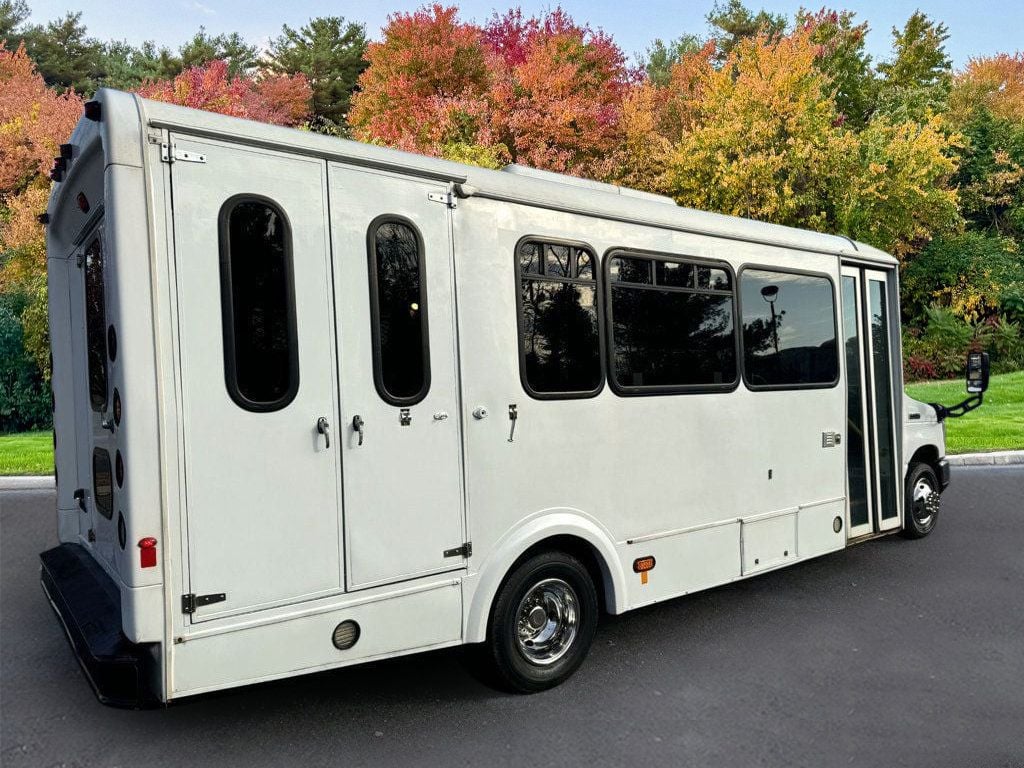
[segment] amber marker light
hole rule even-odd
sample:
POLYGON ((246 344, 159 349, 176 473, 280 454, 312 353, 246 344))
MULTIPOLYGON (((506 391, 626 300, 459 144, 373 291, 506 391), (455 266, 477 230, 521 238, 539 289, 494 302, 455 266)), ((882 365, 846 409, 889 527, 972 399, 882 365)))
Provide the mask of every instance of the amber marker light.
POLYGON ((652 556, 645 556, 634 560, 633 565, 634 572, 640 574, 642 586, 648 584, 648 572, 652 570, 656 564, 656 559, 652 556))

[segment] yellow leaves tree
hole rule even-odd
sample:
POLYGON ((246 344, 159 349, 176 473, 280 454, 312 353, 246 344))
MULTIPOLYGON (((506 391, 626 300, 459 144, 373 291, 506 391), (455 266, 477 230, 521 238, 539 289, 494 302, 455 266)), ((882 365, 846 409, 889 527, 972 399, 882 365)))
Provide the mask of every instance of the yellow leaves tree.
POLYGON ((672 81, 683 80, 694 97, 679 112, 682 132, 675 141, 666 179, 668 191, 683 205, 790 225, 823 229, 829 221, 830 201, 837 179, 849 175, 849 163, 856 150, 856 137, 837 128, 838 117, 826 77, 815 67, 816 49, 804 31, 776 40, 763 36, 740 40, 721 68, 695 66, 693 62, 672 81))
POLYGON ((957 232, 962 226, 956 190, 949 186, 949 181, 957 166, 953 156, 959 137, 947 135, 940 119, 935 116, 923 124, 911 121, 895 123, 883 117, 874 119, 857 137, 855 172, 836 191, 837 227, 842 233, 869 243, 903 258, 919 250, 935 236, 957 232))

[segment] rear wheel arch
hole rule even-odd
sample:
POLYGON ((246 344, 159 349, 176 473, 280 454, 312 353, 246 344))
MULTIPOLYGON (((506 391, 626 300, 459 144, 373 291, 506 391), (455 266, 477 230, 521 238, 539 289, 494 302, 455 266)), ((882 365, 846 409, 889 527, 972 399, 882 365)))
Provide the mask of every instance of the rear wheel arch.
POLYGON ((467 613, 464 637, 467 643, 481 642, 486 639, 496 598, 502 587, 517 567, 527 560, 543 552, 563 552, 580 560, 587 568, 603 608, 607 613, 619 613, 625 610, 625 578, 611 538, 588 518, 567 513, 557 513, 532 520, 518 530, 503 537, 495 547, 495 551, 482 563, 479 581, 471 598, 467 613))

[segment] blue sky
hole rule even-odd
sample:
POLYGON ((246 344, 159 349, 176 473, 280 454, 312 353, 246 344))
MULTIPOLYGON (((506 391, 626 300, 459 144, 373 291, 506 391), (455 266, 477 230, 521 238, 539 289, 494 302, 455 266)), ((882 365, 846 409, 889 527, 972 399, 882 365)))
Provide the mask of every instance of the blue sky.
MULTIPOLYGON (((365 23, 370 38, 377 38, 389 12, 414 9, 423 3, 406 0, 371 2, 367 0, 311 0, 264 4, 255 0, 133 0, 123 3, 83 0, 29 0, 34 21, 45 21, 71 10, 80 10, 91 35, 104 39, 125 39, 136 44, 147 39, 176 48, 202 24, 211 33, 236 31, 258 45, 279 33, 282 22, 297 27, 313 16, 338 15, 365 23)), ((951 35, 946 48, 958 67, 973 56, 1020 50, 1024 43, 1024 4, 1023 0, 959 1, 870 0, 863 2, 834 2, 833 6, 855 10, 858 20, 869 22, 868 50, 876 60, 887 57, 890 47, 890 28, 901 25, 917 8, 948 25, 951 35)), ((563 0, 560 4, 578 21, 609 31, 628 55, 642 53, 653 38, 670 39, 686 32, 704 34, 706 30, 705 16, 714 0, 647 0, 641 4, 626 0, 563 0)), ((498 3, 493 0, 465 0, 457 3, 464 18, 483 22, 494 12, 518 4, 526 13, 536 13, 560 3, 525 0, 498 3)), ((817 8, 824 0, 793 2, 747 0, 746 5, 792 16, 801 5, 817 8)))

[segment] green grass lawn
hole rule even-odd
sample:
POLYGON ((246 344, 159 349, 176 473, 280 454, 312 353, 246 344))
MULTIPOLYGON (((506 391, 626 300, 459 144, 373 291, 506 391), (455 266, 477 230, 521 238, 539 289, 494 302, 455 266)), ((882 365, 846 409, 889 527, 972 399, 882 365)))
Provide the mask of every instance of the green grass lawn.
MULTIPOLYGON (((949 454, 1024 449, 1024 371, 992 376, 982 407, 959 418, 946 419, 946 447, 949 454)), ((906 385, 906 392, 910 397, 925 402, 937 402, 947 406, 956 404, 967 396, 963 379, 951 381, 926 382, 906 385)))
MULTIPOLYGON (((980 452, 1002 450, 1024 450, 1024 372, 992 376, 982 407, 960 418, 946 420, 947 452, 952 453, 980 452)), ((0 435, 0 475, 48 475, 53 473, 52 437, 48 430, 15 434, 0 435)), ((947 405, 956 404, 966 397, 964 382, 960 380, 928 382, 907 385, 906 390, 911 397, 926 402, 937 402, 947 405)))
POLYGON ((16 434, 0 434, 0 475, 52 475, 54 470, 52 435, 51 431, 36 431, 16 434))

